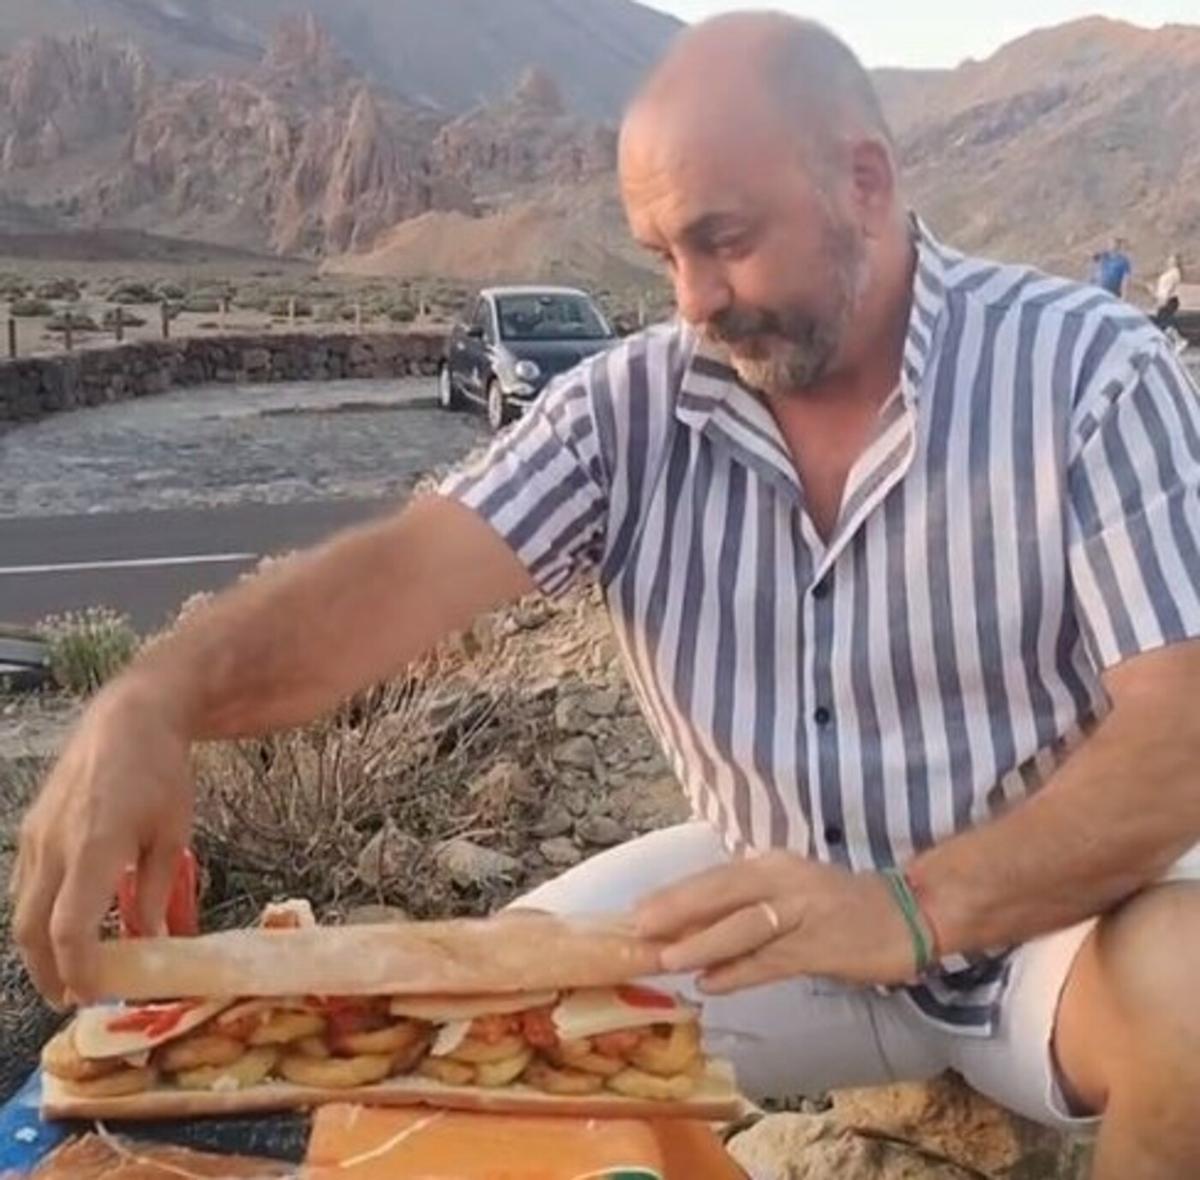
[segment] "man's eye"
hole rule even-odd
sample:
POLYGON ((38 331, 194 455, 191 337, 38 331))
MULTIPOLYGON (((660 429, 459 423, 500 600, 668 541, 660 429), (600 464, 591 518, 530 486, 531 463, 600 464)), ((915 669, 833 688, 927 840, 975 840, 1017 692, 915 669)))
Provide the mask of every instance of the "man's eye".
POLYGON ((746 252, 749 244, 749 235, 745 233, 737 233, 714 240, 712 247, 713 253, 723 257, 736 257, 746 252))

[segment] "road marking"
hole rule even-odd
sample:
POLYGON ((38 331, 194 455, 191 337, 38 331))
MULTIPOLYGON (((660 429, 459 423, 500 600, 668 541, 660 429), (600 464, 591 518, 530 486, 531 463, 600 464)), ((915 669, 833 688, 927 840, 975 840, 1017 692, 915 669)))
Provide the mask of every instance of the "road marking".
POLYGON ((35 575, 131 569, 143 569, 215 564, 233 564, 259 560, 262 555, 255 553, 224 553, 152 558, 14 566, 0 566, 0 576, 35 575))

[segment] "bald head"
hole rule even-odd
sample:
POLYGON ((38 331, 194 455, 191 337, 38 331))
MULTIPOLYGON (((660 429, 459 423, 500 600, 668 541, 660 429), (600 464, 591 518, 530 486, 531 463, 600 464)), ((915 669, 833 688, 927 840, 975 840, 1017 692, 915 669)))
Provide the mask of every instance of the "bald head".
POLYGON ((874 304, 905 299, 898 280, 909 250, 905 215, 898 196, 891 136, 868 75, 850 50, 822 26, 773 12, 720 16, 682 34, 631 105, 622 129, 620 151, 621 190, 634 237, 668 264, 682 315, 727 349, 743 379, 759 388, 798 391, 813 387, 844 363, 856 332, 864 335, 881 316, 874 304))
POLYGON ((875 135, 890 144, 892 137, 871 78, 851 49, 819 23, 776 12, 765 11, 719 15, 684 32, 647 80, 628 110, 625 127, 632 128, 647 118, 659 122, 683 107, 711 115, 715 106, 723 109, 731 129, 741 134, 751 119, 770 119, 773 132, 792 133, 816 147, 827 150, 840 138, 864 133, 875 135))

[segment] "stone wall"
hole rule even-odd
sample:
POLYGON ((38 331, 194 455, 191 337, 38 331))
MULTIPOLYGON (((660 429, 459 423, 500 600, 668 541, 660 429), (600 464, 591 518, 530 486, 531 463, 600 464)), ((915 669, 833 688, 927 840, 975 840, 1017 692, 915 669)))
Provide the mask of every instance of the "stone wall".
POLYGON ((51 357, 38 357, 0 362, 0 422, 30 421, 56 412, 161 393, 172 387, 213 383, 257 383, 280 381, 397 377, 435 374, 445 337, 432 331, 358 334, 297 333, 142 342, 51 357))

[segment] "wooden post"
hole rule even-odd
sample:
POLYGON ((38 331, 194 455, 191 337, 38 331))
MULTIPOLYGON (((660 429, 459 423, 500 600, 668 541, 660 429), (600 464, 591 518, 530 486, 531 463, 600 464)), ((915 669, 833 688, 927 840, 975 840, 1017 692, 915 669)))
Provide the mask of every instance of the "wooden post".
POLYGON ((361 333, 363 324, 362 311, 362 306, 360 301, 356 301, 354 305, 355 315, 355 331, 361 333))
POLYGON ((163 300, 160 306, 161 318, 161 325, 162 339, 167 340, 170 336, 170 320, 169 307, 167 301, 163 300))
POLYGON ((64 343, 66 351, 70 352, 73 348, 73 331, 71 313, 68 310, 64 323, 64 343))
POLYGON ((7 334, 8 340, 8 354, 11 359, 15 359, 18 355, 17 324, 15 317, 10 316, 8 319, 8 330, 7 334))
POLYGON ((230 297, 228 293, 224 293, 221 297, 220 304, 220 327, 223 333, 227 326, 227 320, 230 307, 230 297))
POLYGON ((289 327, 294 329, 296 322, 296 312, 297 302, 295 296, 290 296, 288 303, 288 317, 289 327))
POLYGON ((115 312, 114 327, 116 343, 123 343, 124 335, 123 310, 121 305, 117 305, 115 312))

